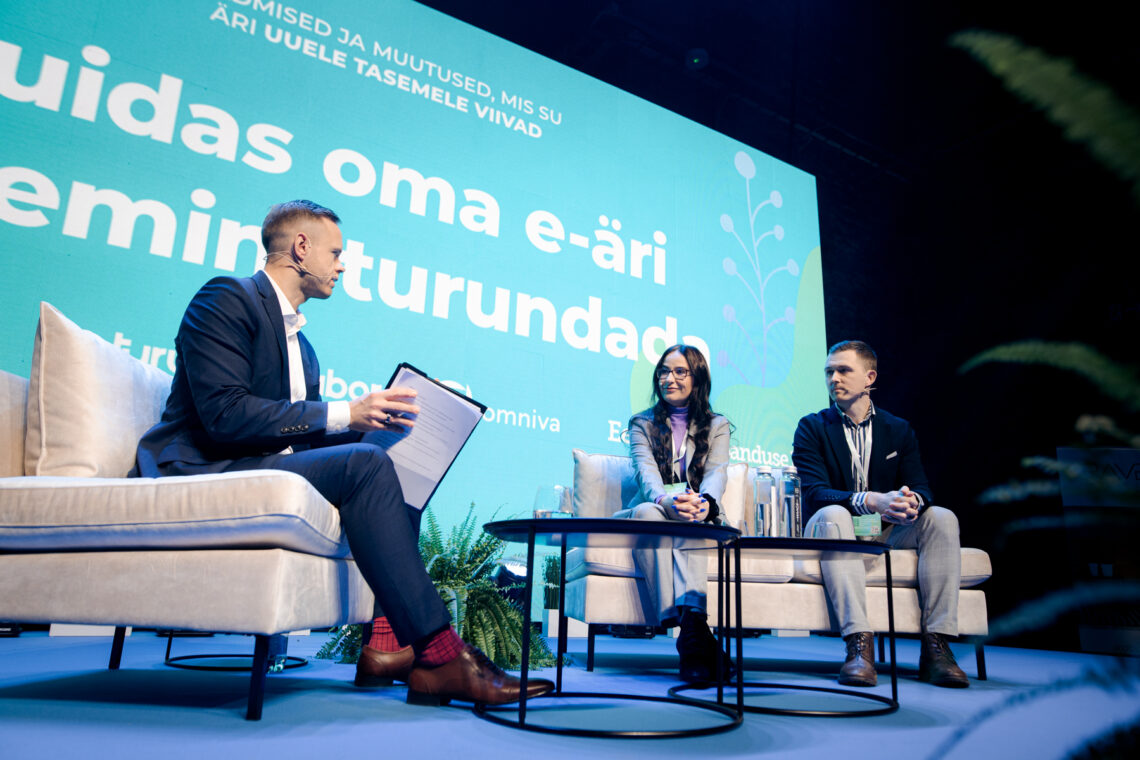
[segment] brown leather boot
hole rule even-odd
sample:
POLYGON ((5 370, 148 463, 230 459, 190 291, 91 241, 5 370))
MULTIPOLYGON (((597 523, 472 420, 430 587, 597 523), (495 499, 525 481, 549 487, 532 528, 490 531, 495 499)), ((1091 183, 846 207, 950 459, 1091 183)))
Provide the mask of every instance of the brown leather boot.
POLYGON ((968 678, 964 672, 957 664, 954 656, 944 636, 936 633, 922 633, 921 638, 921 648, 919 666, 919 679, 939 686, 953 688, 966 688, 970 685, 968 678))
POLYGON ((877 675, 874 663, 874 634, 870 632, 858 632, 844 637, 846 645, 846 659, 840 671, 838 682, 843 685, 866 687, 876 686, 877 680, 877 675))

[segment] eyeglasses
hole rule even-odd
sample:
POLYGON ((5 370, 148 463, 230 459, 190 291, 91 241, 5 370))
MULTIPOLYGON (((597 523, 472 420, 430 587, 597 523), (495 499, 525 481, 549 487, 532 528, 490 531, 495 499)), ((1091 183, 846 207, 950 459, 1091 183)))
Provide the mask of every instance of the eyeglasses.
POLYGON ((663 380, 667 378, 672 374, 677 380, 682 381, 686 379, 691 375, 691 371, 687 368, 680 367, 671 369, 667 367, 662 367, 656 370, 656 376, 659 380, 663 380))

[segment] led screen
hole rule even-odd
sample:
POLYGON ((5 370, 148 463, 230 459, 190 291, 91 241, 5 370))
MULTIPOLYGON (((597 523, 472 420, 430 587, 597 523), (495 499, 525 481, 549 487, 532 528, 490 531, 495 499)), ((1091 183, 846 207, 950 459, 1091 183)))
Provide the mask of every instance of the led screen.
POLYGON ((487 404, 487 413, 431 503, 443 525, 454 524, 474 502, 481 518, 528 515, 539 486, 571 482, 571 448, 622 454, 622 432, 631 413, 649 406, 651 368, 665 345, 684 341, 702 348, 713 367, 713 407, 734 421, 733 458, 755 464, 788 462, 796 420, 826 403, 821 370, 825 340, 815 184, 810 175, 687 119, 413 2, 332 0, 304 5, 254 0, 135 3, 41 0, 0 9, 0 233, 3 244, 1 367, 26 377, 40 300, 142 360, 172 371, 174 335, 186 304, 198 287, 216 274, 250 275, 260 264, 259 224, 272 202, 305 197, 331 207, 343 217, 346 271, 330 301, 305 303, 306 333, 319 353, 325 399, 353 398, 384 382, 403 360, 487 404))

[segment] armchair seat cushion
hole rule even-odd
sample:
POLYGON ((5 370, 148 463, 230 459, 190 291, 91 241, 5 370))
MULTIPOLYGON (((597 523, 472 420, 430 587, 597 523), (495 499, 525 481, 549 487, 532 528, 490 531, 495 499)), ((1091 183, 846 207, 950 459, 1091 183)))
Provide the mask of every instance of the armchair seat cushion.
POLYGON ((0 619, 27 622, 59 622, 102 625, 119 625, 268 635, 371 619, 373 596, 351 559, 332 559, 277 549, 211 549, 203 550, 83 552, 0 554, 0 619))
MULTIPOLYGON (((971 548, 961 548, 961 575, 960 588, 970 588, 978 585, 988 579, 992 574, 992 567, 988 553, 979 549, 971 548)), ((890 552, 892 564, 892 578, 894 586, 898 588, 917 588, 917 552, 911 549, 897 549, 890 552)), ((796 560, 793 582, 821 584, 822 578, 819 560, 796 560)), ((886 587, 885 559, 877 557, 868 563, 867 576, 867 586, 886 587)))
POLYGON ((302 476, 283 471, 257 470, 241 472, 149 479, 32 476, 0 479, 0 551, 15 552, 136 550, 157 549, 281 548, 324 557, 348 557, 349 549, 340 527, 339 514, 302 476))
MULTIPOLYGON (((573 549, 567 552, 566 581, 571 581, 591 574, 617 577, 636 578, 642 577, 635 565, 631 551, 626 548, 591 547, 584 549, 573 549)), ((784 583, 789 581, 793 574, 793 561, 784 558, 744 557, 742 561, 742 578, 744 582, 761 583, 784 583)), ((715 581, 718 577, 717 558, 715 552, 709 552, 709 579, 715 581)))

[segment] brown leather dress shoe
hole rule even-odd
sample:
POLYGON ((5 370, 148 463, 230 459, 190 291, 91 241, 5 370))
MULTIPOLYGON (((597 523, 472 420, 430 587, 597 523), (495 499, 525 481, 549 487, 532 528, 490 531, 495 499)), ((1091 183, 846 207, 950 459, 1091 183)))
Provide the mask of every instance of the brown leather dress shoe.
POLYGON ((354 684, 359 687, 391 686, 395 680, 407 681, 414 664, 414 653, 411 645, 394 652, 383 652, 365 645, 362 649, 357 665, 354 684))
POLYGON ((877 680, 877 675, 874 663, 874 634, 870 632, 859 632, 843 637, 846 644, 846 659, 839 673, 838 682, 843 685, 866 687, 876 686, 877 680))
MULTIPOLYGON (((408 679, 408 704, 435 705, 448 704, 452 699, 487 704, 503 704, 518 701, 521 693, 521 680, 505 672, 493 663, 481 650, 467 643, 462 652, 450 662, 435 667, 418 665, 413 668, 408 679)), ((527 699, 553 691, 555 685, 547 679, 528 678, 527 699)))
POLYGON ((958 665, 945 637, 936 633, 922 633, 921 638, 921 648, 919 666, 919 679, 941 687, 956 688, 967 688, 969 684, 968 677, 958 665))

